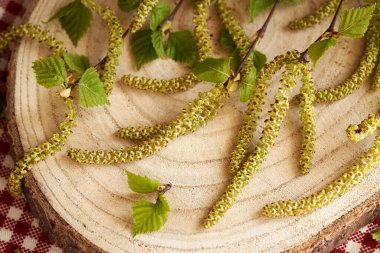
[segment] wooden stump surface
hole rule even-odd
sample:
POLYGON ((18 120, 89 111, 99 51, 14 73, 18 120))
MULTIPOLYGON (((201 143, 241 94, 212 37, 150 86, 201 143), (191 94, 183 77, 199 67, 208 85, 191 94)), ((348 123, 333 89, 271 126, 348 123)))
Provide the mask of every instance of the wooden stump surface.
MULTIPOLYGON (((371 145, 373 137, 354 144, 345 137, 345 129, 351 123, 358 123, 369 114, 379 111, 380 98, 367 84, 348 98, 330 105, 320 104, 316 106, 318 139, 316 143, 317 150, 312 171, 307 176, 301 176, 298 164, 301 136, 299 111, 296 105, 291 106, 276 143, 268 158, 249 186, 245 188, 239 199, 219 224, 208 230, 201 228, 201 221, 223 191, 230 178, 226 168, 242 119, 245 106, 239 102, 238 95, 234 95, 215 120, 193 134, 181 137, 155 156, 134 163, 119 165, 80 165, 70 160, 66 155, 67 148, 101 149, 120 148, 134 143, 118 139, 114 134, 119 127, 152 125, 172 120, 199 92, 209 90, 212 85, 203 83, 188 92, 171 95, 153 93, 130 88, 117 82, 110 98, 112 105, 106 108, 79 109, 78 125, 63 151, 36 165, 25 179, 26 195, 34 211, 40 218, 42 227, 48 232, 51 238, 68 252, 275 252, 284 251, 327 252, 356 230, 379 214, 380 171, 376 169, 367 176, 366 180, 330 205, 307 216, 272 219, 263 217, 259 211, 266 203, 281 199, 293 199, 318 191, 338 176, 357 160, 362 152, 371 145), (124 169, 174 184, 173 188, 166 194, 172 210, 164 228, 156 233, 138 236, 133 239, 131 235, 131 209, 133 201, 140 199, 140 195, 132 193, 128 187, 124 169)), ((56 90, 49 90, 37 85, 31 65, 33 61, 50 53, 46 47, 25 38, 15 49, 10 66, 8 109, 9 128, 14 144, 16 157, 20 157, 24 151, 44 141, 55 132, 65 112, 64 103, 55 97, 56 90)), ((323 2, 323 0, 310 0, 291 7, 282 4, 270 25, 267 35, 257 49, 267 54, 270 59, 291 49, 304 50, 325 28, 330 20, 305 31, 292 32, 285 26, 292 18, 304 15, 323 2)), ((75 49, 57 22, 43 24, 67 0, 40 0, 31 2, 25 21, 45 26, 67 44, 69 51, 88 55, 93 65, 105 55, 107 31, 105 24, 96 15, 91 29, 75 49)), ((332 86, 341 83, 353 72, 363 51, 363 40, 349 40, 341 39, 335 49, 330 51, 320 63, 313 74, 318 87, 332 86)), ((190 69, 168 59, 157 60, 137 72, 130 50, 130 44, 125 42, 118 74, 129 73, 159 78, 169 78, 186 73, 190 69)), ((248 23, 247 1, 230 1, 229 5, 248 34, 252 35, 263 22, 266 14, 259 17, 255 23, 248 23)), ((174 29, 192 29, 192 8, 189 0, 177 15, 174 29)), ((214 9, 210 9, 209 26, 214 39, 214 55, 224 55, 216 43, 220 24, 214 9)), ((278 84, 278 77, 272 84, 266 100, 267 105, 271 103, 278 84)), ((126 28, 132 15, 117 11, 126 28)), ((117 9, 116 1, 97 1, 117 9)), ((257 132, 263 128, 261 119, 257 132)), ((255 142, 260 134, 255 133, 255 142)), ((298 93, 299 85, 294 93, 298 93)))

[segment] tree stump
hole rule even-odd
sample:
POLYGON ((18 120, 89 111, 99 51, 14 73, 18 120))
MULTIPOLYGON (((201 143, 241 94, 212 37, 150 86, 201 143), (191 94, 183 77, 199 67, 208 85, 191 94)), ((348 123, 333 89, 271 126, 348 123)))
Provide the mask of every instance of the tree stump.
MULTIPOLYGON (((371 137, 359 143, 352 143, 345 137, 345 128, 352 123, 357 123, 379 109, 380 97, 366 85, 349 97, 336 103, 316 105, 317 123, 317 149, 311 174, 301 177, 298 164, 301 138, 298 105, 291 106, 276 143, 263 166, 222 221, 213 228, 206 230, 201 227, 202 220, 223 191, 230 178, 227 167, 244 112, 245 105, 239 102, 238 94, 234 95, 215 120, 196 132, 180 138, 156 155, 138 162, 120 165, 79 165, 66 156, 67 148, 102 149, 119 148, 134 143, 118 139, 114 134, 120 127, 153 125, 171 120, 200 92, 212 88, 211 84, 202 83, 187 92, 171 95, 154 93, 130 88, 117 82, 109 99, 113 105, 103 108, 79 109, 78 125, 63 151, 36 165, 25 178, 25 194, 41 224, 52 240, 69 252, 276 252, 283 251, 306 252, 327 252, 380 213, 380 172, 377 168, 358 186, 328 206, 306 216, 272 219, 263 217, 260 211, 265 204, 280 199, 293 199, 318 191, 346 170, 372 142, 371 137), (131 237, 132 222, 131 211, 132 203, 141 197, 129 190, 124 169, 174 184, 167 196, 171 209, 166 226, 156 233, 131 237)), ((14 143, 16 158, 21 157, 24 151, 44 141, 55 132, 64 112, 64 105, 55 95, 56 90, 48 90, 36 84, 31 62, 50 53, 46 47, 26 38, 15 47, 10 66, 8 108, 9 130, 14 143)), ((324 0, 303 1, 295 7, 281 5, 269 27, 268 32, 258 49, 267 54, 270 59, 291 49, 303 50, 325 30, 330 20, 306 31, 290 31, 286 26, 291 19, 307 14, 324 0)), ((91 28, 75 49, 57 22, 43 23, 60 7, 70 1, 33 0, 24 21, 45 26, 67 45, 69 51, 90 56, 92 65, 104 56, 107 46, 107 27, 96 15, 91 28)), ((336 85, 345 80, 355 70, 363 50, 363 40, 340 39, 338 46, 324 57, 313 73, 318 88, 336 85)), ((157 60, 137 71, 127 38, 118 74, 130 73, 158 78, 170 78, 187 73, 190 69, 169 59, 157 60)), ((248 35, 252 35, 263 23, 266 13, 250 24, 247 11, 249 1, 236 2, 231 0, 229 4, 248 35)), ((192 1, 187 1, 179 12, 173 29, 192 29, 192 1)), ((214 56, 224 55, 217 42, 220 25, 214 8, 210 9, 209 25, 214 41, 214 56)), ((272 84, 265 103, 270 104, 278 84, 278 78, 272 84)), ((133 15, 118 11, 125 28, 133 15)), ((97 1, 117 9, 117 1, 97 1)), ((263 119, 257 128, 260 133, 263 119)), ((260 134, 255 133, 254 143, 260 134)), ((294 93, 298 94, 299 85, 294 93)))

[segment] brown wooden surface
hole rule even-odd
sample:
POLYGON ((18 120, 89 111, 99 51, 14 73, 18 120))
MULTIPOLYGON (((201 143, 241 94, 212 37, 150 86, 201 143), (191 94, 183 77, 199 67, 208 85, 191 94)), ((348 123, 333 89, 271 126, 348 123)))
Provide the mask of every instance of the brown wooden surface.
MULTIPOLYGON (((371 144, 371 138, 360 143, 351 143, 345 137, 344 130, 348 124, 360 122, 367 114, 378 110, 379 98, 367 85, 348 98, 332 105, 317 105, 318 131, 317 151, 313 170, 309 175, 301 177, 298 170, 297 161, 299 155, 300 135, 298 108, 292 105, 277 143, 261 170, 220 224, 209 230, 202 229, 200 225, 201 220, 221 193, 229 178, 226 169, 228 158, 234 143, 234 138, 239 128, 244 108, 235 95, 217 118, 206 127, 193 134, 180 138, 156 156, 133 164, 114 166, 76 165, 65 156, 66 149, 34 167, 25 180, 27 198, 34 212, 40 219, 41 225, 55 242, 69 252, 231 252, 275 252, 282 251, 305 252, 327 252, 380 213, 379 173, 376 169, 365 181, 339 200, 311 215, 272 220, 262 217, 259 211, 264 204, 282 198, 295 198, 316 191, 341 174, 371 144), (123 170, 126 169, 153 177, 163 182, 172 182, 174 187, 167 195, 172 208, 167 225, 158 233, 131 238, 131 202, 140 198, 128 190, 123 170)), ((200 91, 209 89, 211 85, 203 84, 190 91, 174 95, 162 95, 130 89, 117 82, 111 98, 112 106, 106 109, 101 108, 86 110, 80 109, 78 126, 66 147, 78 147, 91 149, 121 147, 132 143, 119 140, 112 134, 121 126, 148 125, 173 119, 190 100, 200 91)), ((62 103, 54 97, 54 93, 36 85, 31 65, 34 60, 49 53, 47 49, 29 40, 24 40, 15 49, 10 66, 8 105, 9 130, 14 144, 15 156, 20 157, 25 150, 43 141, 55 132, 64 112, 62 103)), ((288 20, 309 11, 323 1, 305 1, 296 8, 281 7, 259 49, 267 54, 270 58, 294 48, 302 50, 326 27, 326 23, 304 32, 291 32, 285 27, 288 20)), ((315 71, 314 76, 319 87, 334 85, 346 79, 356 66, 363 47, 363 41, 341 40, 337 49, 328 54, 315 71)), ((96 18, 88 36, 82 40, 77 49, 68 45, 69 50, 89 55, 93 64, 105 53, 106 26, 96 18)), ((163 78, 177 76, 189 70, 169 60, 159 60, 141 69, 137 74, 163 78)), ((32 1, 25 21, 40 24, 66 1, 32 1)), ((248 23, 245 5, 247 1, 240 1, 241 7, 234 9, 234 13, 245 27, 247 34, 253 34, 264 19, 260 16, 255 24, 248 23)), ((136 72, 128 43, 125 44, 119 74, 136 72)), ((191 28, 191 6, 187 3, 179 14, 180 29, 191 28)), ((69 45, 69 40, 55 22, 46 26, 69 45)), ((216 39, 219 25, 213 8, 210 13, 210 27, 216 39)), ((277 85, 276 80, 268 94, 268 105, 277 85)), ((129 15, 118 13, 126 26, 129 21, 129 15)), ((215 46, 215 55, 221 55, 220 50, 215 46)))

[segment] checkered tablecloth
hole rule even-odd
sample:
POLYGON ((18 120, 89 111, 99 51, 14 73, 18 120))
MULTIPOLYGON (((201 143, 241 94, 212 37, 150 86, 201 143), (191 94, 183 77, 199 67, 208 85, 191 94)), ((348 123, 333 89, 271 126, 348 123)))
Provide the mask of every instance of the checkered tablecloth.
MULTIPOLYGON (((8 141, 5 119, 0 116, 0 253, 15 253, 19 252, 24 253, 54 253, 63 252, 60 248, 55 246, 41 230, 38 226, 38 220, 32 216, 31 212, 24 198, 14 199, 9 195, 7 184, 7 179, 14 163, 10 155, 11 146, 8 141)), ((380 216, 372 223, 366 226, 350 237, 346 243, 333 250, 332 253, 380 253, 380 245, 373 240, 370 233, 380 226, 380 216)), ((6 27, 15 22, 19 22, 19 17, 23 14, 24 7, 28 0, 0 0, 0 31, 6 29, 6 27)), ((0 60, 0 106, 5 100, 5 85, 7 74, 7 65, 9 58, 9 51, 0 60)))

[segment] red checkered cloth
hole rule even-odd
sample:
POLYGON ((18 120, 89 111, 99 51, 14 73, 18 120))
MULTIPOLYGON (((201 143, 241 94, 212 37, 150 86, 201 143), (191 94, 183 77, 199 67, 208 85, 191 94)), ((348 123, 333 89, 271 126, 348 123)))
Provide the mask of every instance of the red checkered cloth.
MULTIPOLYGON (((7 184, 9 175, 14 163, 9 153, 11 149, 8 139, 5 122, 4 118, 0 118, 0 253, 14 253, 18 252, 25 253, 54 253, 63 252, 60 248, 55 246, 41 230, 38 226, 38 220, 32 216, 31 212, 24 198, 14 199, 9 195, 7 184)), ((380 216, 377 220, 363 228, 348 239, 346 243, 333 250, 331 253, 380 253, 380 245, 373 240, 370 233, 378 227, 380 227, 380 216)), ((11 24, 18 21, 24 10, 24 0, 0 0, 0 31, 4 30, 11 24)), ((5 85, 7 74, 7 65, 9 58, 9 51, 0 60, 0 104, 5 99, 5 85)), ((25 0, 26 4, 29 1, 25 0)))

